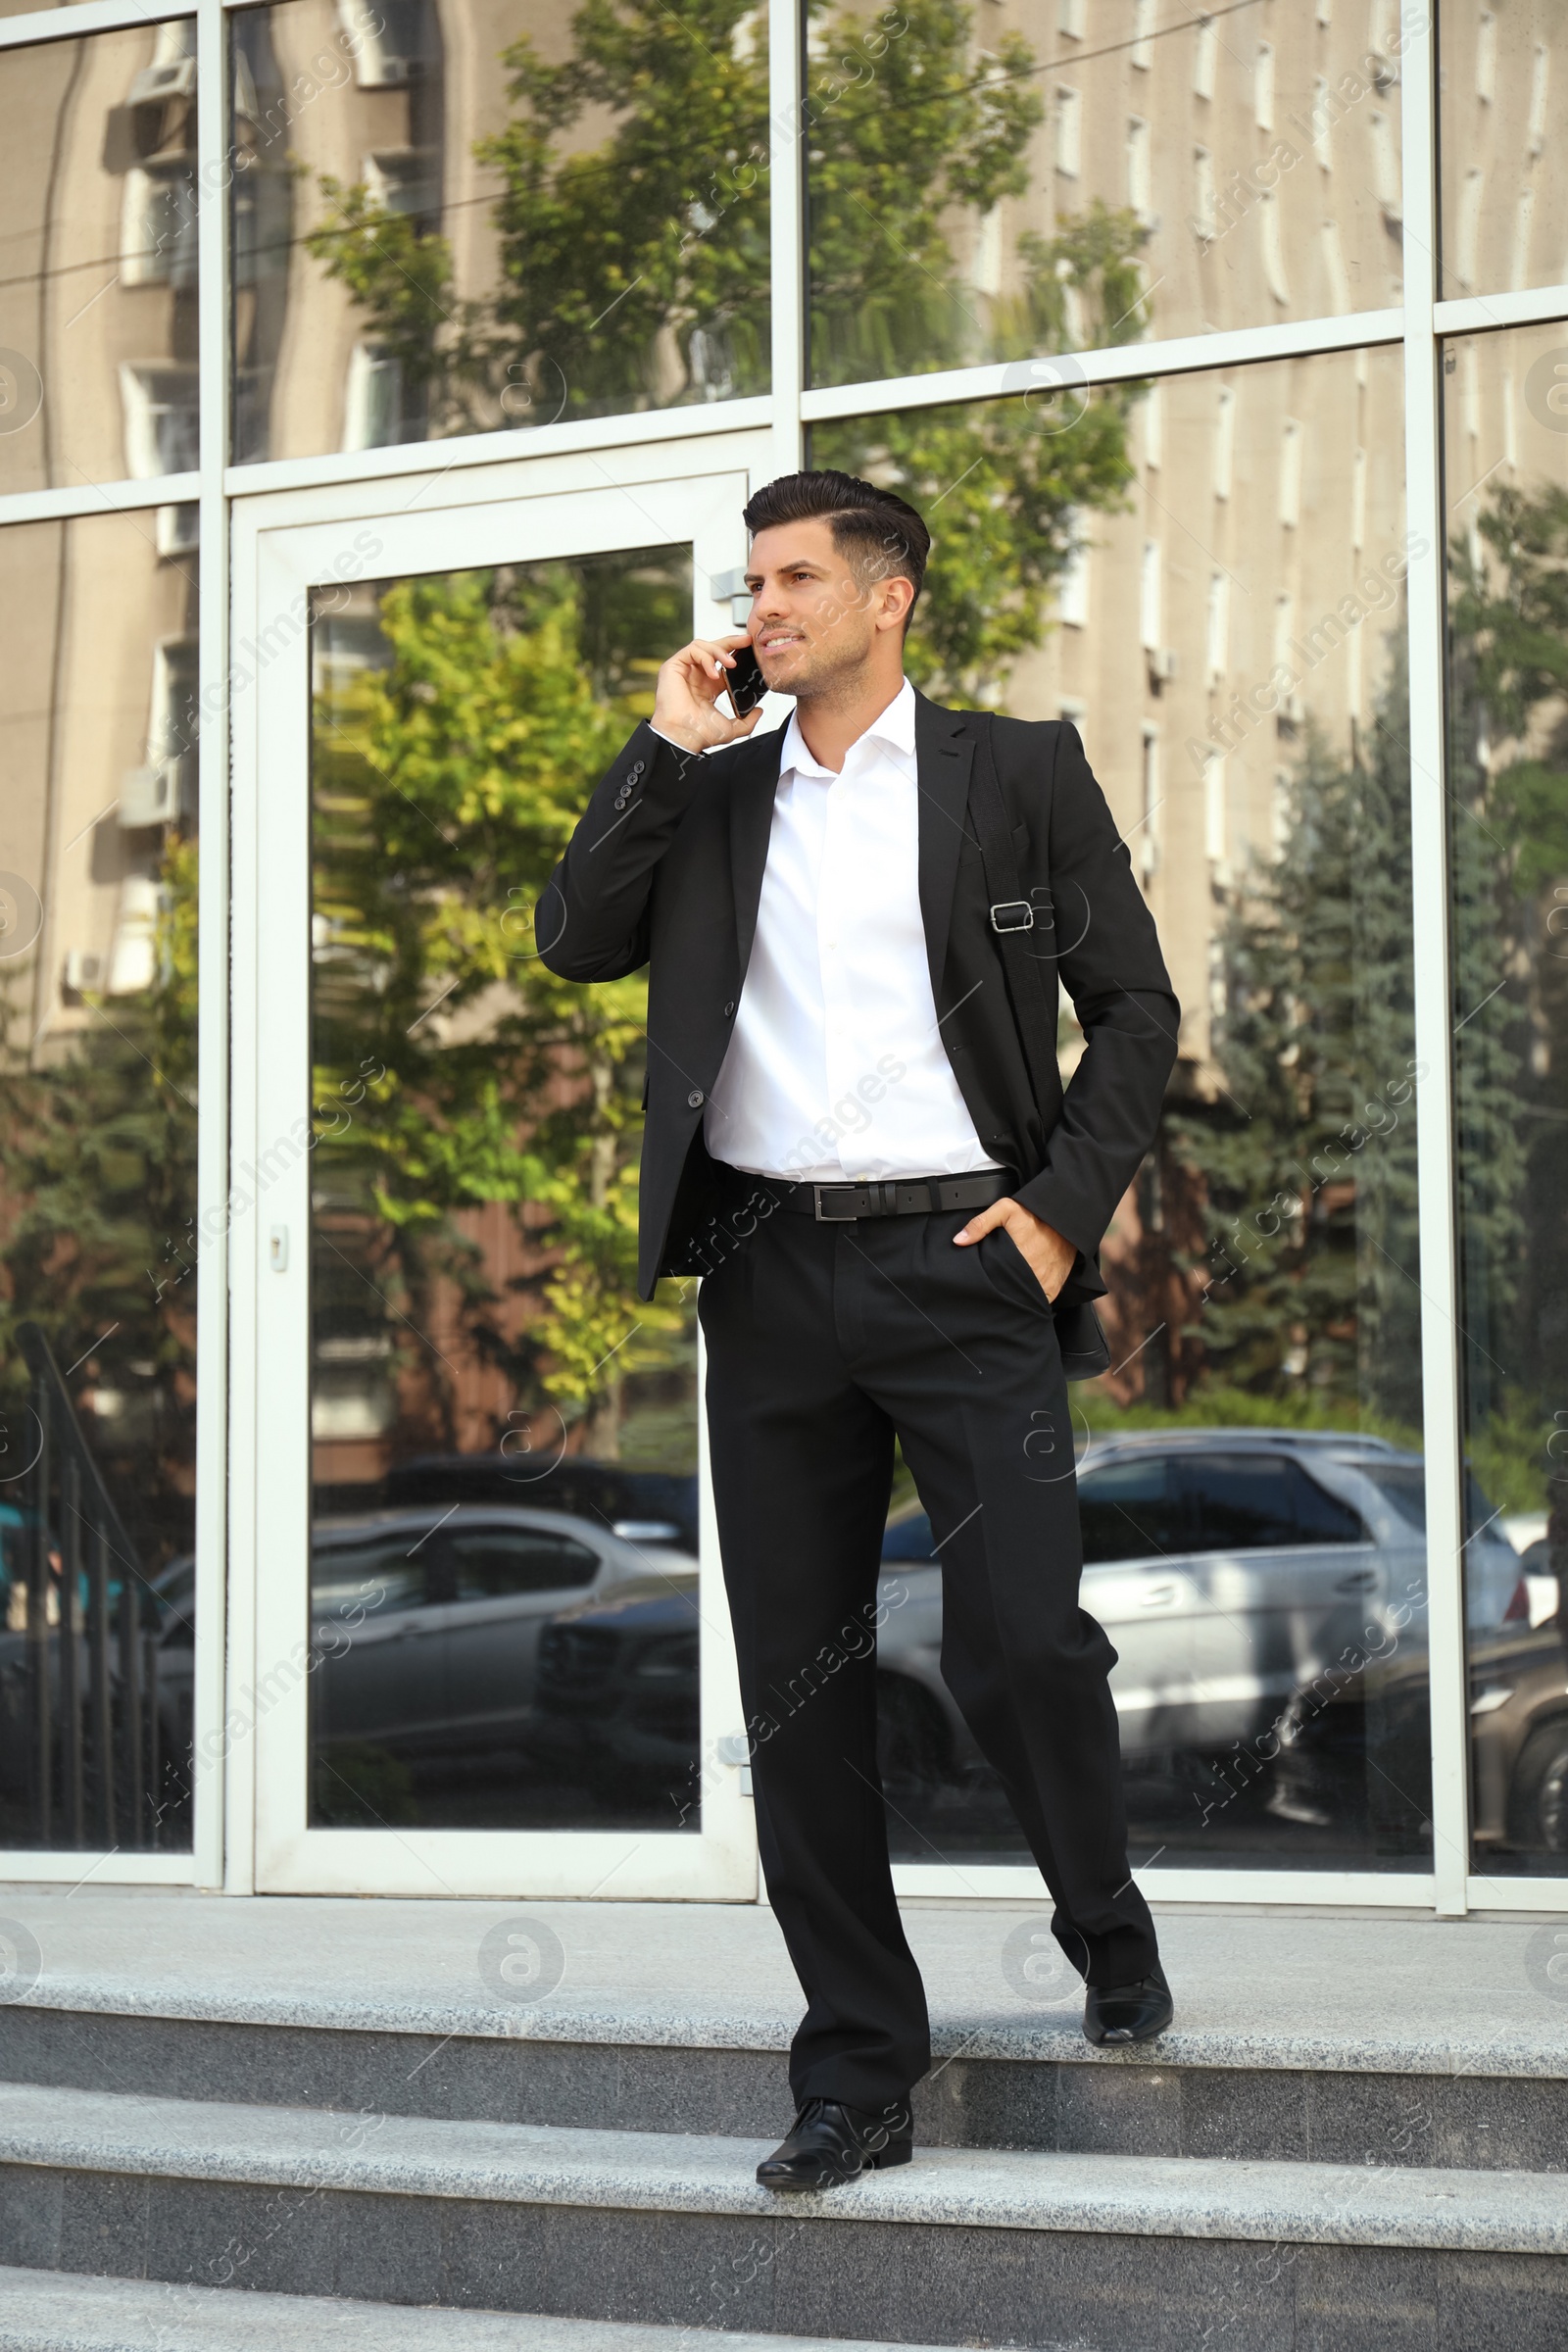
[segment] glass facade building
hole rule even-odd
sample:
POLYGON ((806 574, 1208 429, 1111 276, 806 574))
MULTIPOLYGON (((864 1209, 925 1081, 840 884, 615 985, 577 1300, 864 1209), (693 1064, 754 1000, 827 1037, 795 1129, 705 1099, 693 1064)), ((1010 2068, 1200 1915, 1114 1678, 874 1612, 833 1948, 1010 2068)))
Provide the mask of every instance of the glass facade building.
MULTIPOLYGON (((1568 24, 1544 0, 1255 0, 1209 15, 1154 0, 696 0, 576 9, 482 0, 202 0, 160 16, 112 0, 22 13, 0 0, 0 1870, 324 1893, 756 1895, 755 1832, 706 1469, 694 1283, 634 1291, 647 975, 588 990, 546 972, 532 909, 588 793, 678 643, 741 616, 747 491, 807 462, 870 475, 915 502, 936 539, 907 666, 936 699, 1078 725, 1158 922, 1184 1015, 1161 1130, 1104 1243, 1112 1366, 1041 1447, 1040 1476, 1079 1479, 1087 1607, 1111 1634, 1136 1868, 1152 1897, 1475 1910, 1568 1903, 1568 172, 1552 132, 1568 84, 1568 24)), ((878 1587, 882 1783, 905 1893, 1015 1898, 1037 1883, 1015 1824, 942 1682, 938 1546, 901 1468, 878 1587)))

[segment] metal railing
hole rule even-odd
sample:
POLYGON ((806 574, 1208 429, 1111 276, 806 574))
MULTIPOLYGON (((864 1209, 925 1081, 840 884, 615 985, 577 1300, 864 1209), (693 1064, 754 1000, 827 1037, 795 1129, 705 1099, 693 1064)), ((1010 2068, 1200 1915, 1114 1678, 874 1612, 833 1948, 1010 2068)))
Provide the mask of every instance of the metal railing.
POLYGON ((40 1327, 24 1321, 16 1335, 27 1370, 35 1450, 26 1470, 9 1486, 22 1525, 16 1532, 26 1582, 13 1581, 5 1635, 9 1763, 5 1769, 9 1842, 55 1848, 146 1848, 161 1844, 163 1757, 159 1700, 160 1612, 141 1563, 81 1428, 63 1377, 40 1327))

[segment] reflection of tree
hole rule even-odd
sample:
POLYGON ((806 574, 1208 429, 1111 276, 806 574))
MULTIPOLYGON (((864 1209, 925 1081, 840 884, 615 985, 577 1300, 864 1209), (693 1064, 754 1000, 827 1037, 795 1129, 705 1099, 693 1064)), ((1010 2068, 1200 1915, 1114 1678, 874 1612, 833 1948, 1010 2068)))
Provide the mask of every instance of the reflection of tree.
MULTIPOLYGON (((664 1362, 679 1310, 635 1299, 637 1183, 646 982, 641 976, 589 990, 557 980, 534 956, 530 910, 574 826, 588 783, 611 759, 646 690, 642 677, 603 674, 606 649, 673 642, 685 626, 690 585, 663 557, 400 581, 379 602, 387 666, 340 670, 324 660, 317 707, 316 818, 318 944, 316 1013, 317 1191, 325 1199, 323 1262, 369 1251, 366 1264, 399 1317, 393 1335, 433 1331, 439 1283, 454 1283, 470 1338, 534 1397, 601 1408, 594 1443, 613 1449, 622 1382, 641 1366, 664 1362), (486 1202, 548 1207, 548 1229, 531 1237, 560 1248, 518 1349, 507 1347, 485 1259, 462 1232, 462 1212, 486 1202), (345 1115, 368 1070, 368 1100, 345 1115)), ((426 1414, 450 1444, 455 1400, 430 1371, 426 1414)), ((327 1312, 368 1297, 355 1273, 343 1272, 327 1312)), ((436 1357, 410 1339, 407 1352, 429 1371, 436 1357)))
POLYGON ((1035 53, 1018 33, 1004 35, 977 74, 974 10, 954 0, 908 0, 897 13, 902 28, 875 57, 873 70, 852 78, 849 59, 865 46, 863 22, 815 7, 825 59, 846 58, 808 101, 808 168, 812 377, 816 382, 866 382, 990 359, 1135 339, 1145 321, 1135 254, 1146 238, 1131 214, 1096 210, 1054 239, 1027 231, 1015 241, 1020 291, 988 297, 964 282, 953 243, 956 221, 985 220, 1003 198, 1024 195, 1031 182, 1027 147, 1045 110, 1029 78, 1035 53))
POLYGON ((1317 738, 1309 740, 1287 787, 1278 851, 1248 875, 1220 936, 1224 1003, 1214 1024, 1213 1053, 1221 1089, 1211 1109, 1172 1108, 1166 1120, 1174 1154, 1200 1177, 1206 1292, 1197 1325, 1210 1383, 1338 1418, 1420 1426, 1419 1305, 1416 1220, 1414 1029, 1409 942, 1409 802, 1402 660, 1396 662, 1366 762, 1339 763, 1317 738))
POLYGON ((399 364, 404 390, 427 400, 432 433, 765 390, 768 347, 767 47, 750 0, 690 0, 677 12, 655 0, 590 0, 572 16, 573 53, 560 65, 547 63, 523 36, 503 55, 515 111, 504 129, 474 152, 498 176, 499 292, 482 300, 458 296, 451 240, 415 217, 388 212, 366 186, 321 179, 327 215, 306 243, 372 321, 378 346, 399 364), (576 136, 583 118, 609 114, 615 126, 601 143, 584 147, 576 136))
POLYGON ((189 1543, 194 1452, 197 963, 195 844, 171 835, 162 867, 164 900, 154 982, 141 994, 89 999, 85 1029, 59 1057, 29 1064, 24 990, 0 992, 0 1062, 4 1067, 5 1117, 0 1122, 0 1199, 6 1205, 0 1244, 0 1362, 5 1366, 5 1409, 14 1416, 25 1400, 27 1378, 16 1338, 16 1324, 29 1320, 43 1329, 59 1364, 74 1371, 72 1387, 86 1430, 147 1568, 189 1543))
MULTIPOLYGON (((1290 784, 1278 856, 1254 871, 1221 937, 1225 1003, 1214 1033, 1222 1095, 1211 1111, 1168 1114, 1169 1143, 1200 1178, 1209 1290, 1196 1326, 1206 1369, 1186 1409, 1200 1415, 1253 1396, 1284 1412, 1416 1428, 1420 1410, 1414 1104, 1401 1083, 1414 1059, 1410 986, 1409 783, 1402 656, 1396 658, 1366 765, 1341 766, 1311 744, 1290 784)), ((1493 1503, 1530 1509, 1543 1504, 1551 1406, 1568 1392, 1568 1335, 1558 1303, 1568 1290, 1568 1238, 1561 1212, 1562 1133, 1568 1110, 1561 1039, 1568 1033, 1568 956, 1552 953, 1551 917, 1568 890, 1568 492, 1502 490, 1478 520, 1475 545, 1454 544, 1449 732, 1460 1217, 1471 1457, 1493 1503)))
POLYGON ((1127 415, 1139 387, 1118 387, 1090 399, 1067 429, 1053 431, 1054 415, 1018 398, 835 421, 811 429, 810 462, 869 477, 908 497, 932 523, 935 547, 906 649, 906 668, 917 684, 951 703, 1001 706, 1010 665, 1046 634, 1053 589, 1082 536, 1081 514, 1123 507, 1133 468, 1127 455, 1127 415))
POLYGON ((1568 492, 1556 486, 1503 487, 1489 498, 1469 546, 1457 537, 1449 554, 1453 572, 1449 743, 1452 858, 1455 871, 1456 1063, 1463 1217, 1462 1280, 1468 1399, 1475 1454, 1494 1500, 1541 1507, 1553 1411, 1568 1398, 1568 1230, 1562 1213, 1564 1134, 1568 1119, 1568 492))
MULTIPOLYGON (((787 130, 769 123, 765 27, 753 0, 697 0, 675 12, 659 0, 588 0, 572 14, 572 54, 550 64, 522 37, 504 53, 514 113, 474 154, 497 176, 498 291, 478 298, 459 294, 451 240, 426 217, 389 210, 367 184, 320 178, 325 214, 305 243, 368 318, 378 349, 397 365, 406 410, 436 433, 763 392, 769 379, 769 145, 787 130), (609 135, 584 145, 584 126, 610 118, 609 135)), ((818 381, 871 380, 974 360, 1136 338, 1147 322, 1135 256, 1146 237, 1131 214, 1096 209, 1052 239, 1029 233, 1017 240, 1018 291, 1003 299, 973 291, 954 251, 954 227, 1028 187, 1027 144, 1043 113, 1027 42, 1007 34, 984 74, 975 74, 975 10, 958 0, 907 0, 878 16, 815 11, 824 67, 808 74, 804 134, 808 142, 813 374, 818 381)))

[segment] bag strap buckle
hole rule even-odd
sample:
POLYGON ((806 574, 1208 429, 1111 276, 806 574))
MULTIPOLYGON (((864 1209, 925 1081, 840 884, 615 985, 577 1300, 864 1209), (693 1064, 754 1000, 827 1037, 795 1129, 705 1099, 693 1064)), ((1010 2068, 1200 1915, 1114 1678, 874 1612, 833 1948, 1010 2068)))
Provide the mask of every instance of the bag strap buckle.
POLYGON ((1024 899, 991 905, 989 911, 991 925, 996 932, 1025 931, 1034 928, 1035 915, 1033 906, 1024 899), (1005 920, 1001 918, 1016 914, 1022 918, 1005 920))

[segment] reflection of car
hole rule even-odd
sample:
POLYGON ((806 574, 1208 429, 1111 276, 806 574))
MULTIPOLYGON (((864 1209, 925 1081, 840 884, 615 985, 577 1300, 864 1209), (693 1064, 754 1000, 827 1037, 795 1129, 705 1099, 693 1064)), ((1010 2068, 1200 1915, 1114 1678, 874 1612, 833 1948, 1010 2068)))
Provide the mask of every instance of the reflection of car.
POLYGON ((698 1547, 698 1483, 696 1474, 630 1469, 620 1463, 576 1455, 556 1459, 546 1450, 530 1455, 510 1448, 504 1454, 420 1456, 397 1465, 388 1473, 381 1497, 388 1506, 485 1504, 552 1511, 579 1518, 643 1546, 653 1544, 695 1553, 698 1547))
MULTIPOLYGON (((1384 1840, 1411 1848, 1430 1843, 1431 1779, 1430 1704, 1426 1655, 1419 1650, 1370 1662, 1360 1674, 1337 1681, 1324 1677, 1298 1694, 1285 1720, 1286 1736, 1274 1767, 1270 1810, 1306 1823, 1337 1822, 1370 1828, 1384 1840)), ((1478 1847, 1559 1857, 1568 1855, 1568 1659, 1562 1626, 1556 1620, 1532 1628, 1523 1623, 1470 1639, 1468 1664, 1473 1838, 1478 1847)))
MULTIPOLYGON (((1125 1755, 1152 1760, 1180 1751, 1215 1755, 1266 1729, 1326 1661, 1381 1623, 1398 1623, 1403 1653, 1424 1652, 1425 1552, 1422 1460, 1355 1434, 1200 1428, 1098 1437, 1078 1475, 1084 1546, 1081 1603, 1104 1627, 1119 1656, 1111 1678, 1125 1755)), ((942 1575, 927 1515, 913 1508, 890 1522, 883 1541, 878 1645, 879 1756, 889 1793, 913 1792, 972 1777, 982 1760, 941 1675, 942 1575)), ((1485 1530, 1467 1548, 1467 1585, 1472 1630, 1483 1635, 1522 1608, 1519 1557, 1504 1540, 1485 1530)), ((618 1641, 615 1612, 591 1603, 570 1611, 571 1641, 598 1648, 608 1685, 618 1641)), ((556 1688, 552 1663, 550 1712, 598 1724, 588 1682, 556 1688)), ((1473 1523, 1481 1527, 1491 1512, 1472 1491, 1473 1523)))
POLYGON ((1562 1576, 1568 1557, 1568 1545, 1546 1534, 1534 1539, 1522 1552, 1521 1565, 1529 1595, 1531 1622, 1538 1625, 1559 1613, 1562 1602, 1562 1576))
MULTIPOLYGON (((326 1743, 370 1741, 402 1753, 449 1754, 525 1741, 532 1715, 537 1645, 543 1625, 575 1596, 604 1593, 647 1572, 642 1549, 591 1521, 562 1513, 475 1505, 457 1512, 428 1507, 317 1522, 312 1535, 312 1639, 319 1663, 313 1678, 316 1739, 326 1743)), ((662 1555, 688 1565, 684 1554, 662 1555)))
MULTIPOLYGON (((656 1799, 667 1792, 680 1814, 682 1796, 695 1794, 700 1740, 698 1587, 694 1566, 682 1574, 650 1576, 606 1596, 586 1599, 562 1611, 541 1637, 533 1746, 556 1759, 563 1773, 623 1799, 656 1799)), ((888 1793, 916 1788, 941 1776, 950 1741, 941 1706, 928 1687, 940 1642, 940 1592, 932 1617, 931 1592, 940 1572, 929 1567, 908 1572, 889 1562, 878 1587, 883 1615, 878 1646, 879 1765, 888 1793)), ((798 1689, 778 1693, 782 1707, 807 1702, 812 1676, 806 1672, 798 1689)))
MULTIPOLYGON (((535 1752, 552 1760, 562 1776, 613 1795, 658 1797, 666 1790, 676 1802, 697 1795, 695 1777, 700 1741, 700 1642, 697 1569, 671 1563, 671 1573, 643 1576, 607 1595, 582 1600, 558 1614, 541 1636, 531 1742, 535 1752)), ((681 1819, 695 1822, 696 1805, 681 1819)))
MULTIPOLYGON (((1111 1677, 1124 1754, 1218 1751, 1263 1728, 1322 1663, 1391 1611, 1413 1622, 1404 1642, 1424 1639, 1425 1567, 1423 1472, 1420 1458, 1355 1435, 1208 1428, 1096 1437, 1078 1476, 1085 1561, 1081 1605, 1103 1626, 1119 1655, 1111 1677)), ((904 1563, 909 1600, 890 1618, 882 1645, 884 1670, 912 1677, 943 1717, 952 1764, 973 1760, 968 1734, 940 1677, 940 1571, 929 1565, 933 1543, 925 1514, 913 1511, 888 1528, 883 1564, 904 1563)), ((1476 1630, 1497 1627, 1519 1601, 1520 1561, 1510 1545, 1488 1531, 1468 1546, 1467 1573, 1471 1625, 1476 1630)), ((1472 1496, 1475 1525, 1491 1517, 1485 1503, 1472 1496)))

